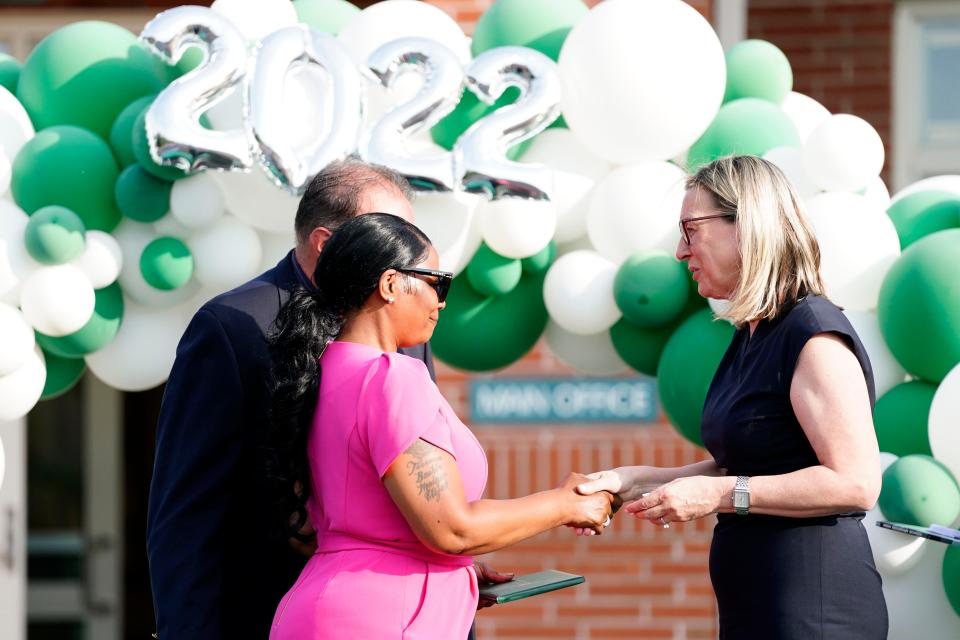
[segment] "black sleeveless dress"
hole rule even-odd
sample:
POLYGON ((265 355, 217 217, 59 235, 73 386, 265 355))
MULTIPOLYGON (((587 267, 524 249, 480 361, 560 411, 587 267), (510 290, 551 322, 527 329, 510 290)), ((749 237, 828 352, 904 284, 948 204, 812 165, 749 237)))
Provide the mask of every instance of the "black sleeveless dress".
MULTIPOLYGON (((710 553, 710 573, 718 603, 721 640, 881 640, 887 637, 887 609, 860 512, 813 518, 794 518, 760 515, 719 514, 710 553)), ((800 352, 811 337, 827 331, 842 338, 860 361, 873 405, 875 394, 871 365, 863 345, 841 310, 823 297, 807 295, 773 321, 760 321, 752 337, 747 326, 737 331, 720 364, 707 395, 702 420, 702 439, 719 466, 730 475, 761 476, 783 474, 820 464, 793 411, 788 393, 800 352)))

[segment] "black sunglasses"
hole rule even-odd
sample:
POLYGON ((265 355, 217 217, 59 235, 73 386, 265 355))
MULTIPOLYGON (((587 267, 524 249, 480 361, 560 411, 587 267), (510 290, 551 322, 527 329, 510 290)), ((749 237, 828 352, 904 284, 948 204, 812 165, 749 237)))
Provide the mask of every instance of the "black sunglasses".
POLYGON ((444 303, 450 288, 454 274, 450 272, 416 268, 396 268, 396 271, 409 274, 435 277, 435 280, 423 280, 436 292, 439 303, 444 303))

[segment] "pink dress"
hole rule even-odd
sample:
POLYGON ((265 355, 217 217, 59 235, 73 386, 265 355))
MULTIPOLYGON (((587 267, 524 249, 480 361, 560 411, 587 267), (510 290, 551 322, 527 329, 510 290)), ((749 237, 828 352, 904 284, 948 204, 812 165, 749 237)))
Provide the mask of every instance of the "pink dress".
POLYGON ((418 540, 384 486, 382 478, 391 463, 419 437, 448 452, 455 458, 468 502, 481 498, 487 477, 486 456, 473 434, 456 416, 435 385, 422 361, 355 343, 332 342, 323 353, 318 407, 307 442, 313 492, 307 506, 311 522, 317 531, 318 549, 277 609, 270 637, 274 640, 316 640, 329 638, 398 639, 466 639, 475 613, 478 595, 471 557, 449 555, 429 549, 418 540))

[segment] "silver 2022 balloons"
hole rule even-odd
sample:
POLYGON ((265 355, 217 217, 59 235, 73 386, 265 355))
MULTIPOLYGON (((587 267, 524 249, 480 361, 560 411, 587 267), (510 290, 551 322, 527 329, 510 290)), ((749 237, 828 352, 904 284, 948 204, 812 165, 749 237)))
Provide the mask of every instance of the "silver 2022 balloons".
MULTIPOLYGON (((147 25, 140 37, 150 49, 174 65, 189 46, 199 46, 207 53, 204 63, 163 90, 147 113, 147 134, 155 161, 190 171, 208 169, 249 171, 255 156, 279 185, 296 194, 302 193, 312 176, 330 163, 358 150, 364 101, 363 77, 337 39, 301 25, 282 29, 266 37, 253 52, 249 65, 244 39, 230 22, 209 8, 181 7, 162 12, 147 25), (297 123, 286 122, 283 112, 284 88, 294 72, 309 65, 323 72, 326 82, 311 86, 309 96, 323 125, 315 139, 297 139, 297 123), (233 90, 243 90, 245 130, 211 131, 200 126, 199 116, 233 90)), ((371 55, 366 72, 389 89, 402 74, 417 73, 424 79, 418 94, 394 108, 373 125, 360 150, 367 160, 390 166, 408 177, 416 189, 442 191, 464 190, 496 198, 550 199, 553 173, 544 166, 508 161, 507 149, 538 134, 559 116, 560 84, 555 62, 538 52, 520 47, 504 47, 487 51, 476 58, 465 72, 452 52, 434 40, 405 38, 386 43, 371 55), (423 157, 411 154, 405 146, 411 136, 433 126, 456 107, 465 85, 486 103, 494 103, 509 86, 520 88, 520 98, 478 121, 460 137, 452 152, 423 157)))

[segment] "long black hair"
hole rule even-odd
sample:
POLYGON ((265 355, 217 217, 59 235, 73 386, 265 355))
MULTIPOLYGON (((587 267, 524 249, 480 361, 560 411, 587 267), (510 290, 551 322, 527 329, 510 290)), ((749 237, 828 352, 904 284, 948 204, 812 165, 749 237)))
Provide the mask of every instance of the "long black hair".
POLYGON ((311 493, 310 473, 306 447, 308 433, 316 411, 321 371, 319 359, 327 343, 337 337, 347 316, 363 307, 379 286, 380 277, 387 269, 413 266, 426 259, 431 242, 420 229, 399 217, 383 213, 371 213, 355 217, 337 229, 323 247, 314 272, 315 290, 296 289, 280 311, 273 330, 268 338, 272 359, 272 403, 266 455, 267 475, 275 514, 276 532, 284 539, 294 536, 306 521, 305 505, 311 493))

